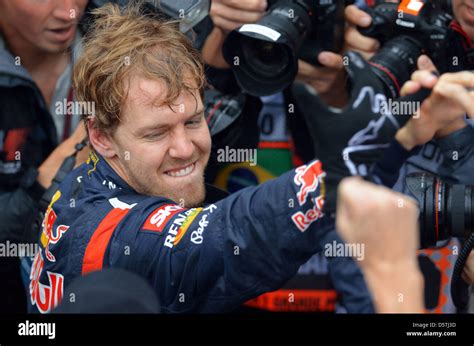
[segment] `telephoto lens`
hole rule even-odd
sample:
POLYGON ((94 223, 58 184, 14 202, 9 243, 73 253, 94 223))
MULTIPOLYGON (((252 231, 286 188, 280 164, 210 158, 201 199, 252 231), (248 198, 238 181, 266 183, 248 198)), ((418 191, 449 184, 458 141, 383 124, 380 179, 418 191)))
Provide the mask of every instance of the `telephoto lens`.
POLYGON ((298 70, 298 59, 304 60, 314 65, 318 65, 317 55, 323 50, 337 51, 342 47, 344 22, 343 17, 344 6, 348 3, 337 0, 270 0, 267 13, 256 23, 243 25, 229 34, 223 46, 223 55, 226 61, 231 67, 238 83, 243 91, 254 96, 263 96, 270 95, 283 90, 291 84, 295 78, 298 70))
POLYGON ((421 248, 425 248, 435 246, 437 242, 453 237, 466 238, 473 233, 474 217, 474 200, 473 187, 464 185, 454 184, 448 184, 435 176, 424 172, 418 172, 407 175, 405 182, 413 197, 417 200, 420 210, 420 242, 421 248))
POLYGON ((410 79, 412 74, 417 69, 417 58, 421 55, 423 48, 423 44, 418 40, 409 36, 402 35, 389 40, 369 62, 372 67, 373 72, 381 79, 385 88, 385 94, 389 96, 393 99, 397 98, 403 84, 410 79))
POLYGON ((272 94, 280 90, 282 85, 288 86, 297 74, 297 52, 305 38, 312 31, 312 20, 309 15, 309 8, 305 1, 278 1, 270 4, 268 12, 255 24, 247 24, 230 33, 224 44, 223 51, 224 58, 232 66, 236 79, 245 92, 257 96, 262 96, 272 94))

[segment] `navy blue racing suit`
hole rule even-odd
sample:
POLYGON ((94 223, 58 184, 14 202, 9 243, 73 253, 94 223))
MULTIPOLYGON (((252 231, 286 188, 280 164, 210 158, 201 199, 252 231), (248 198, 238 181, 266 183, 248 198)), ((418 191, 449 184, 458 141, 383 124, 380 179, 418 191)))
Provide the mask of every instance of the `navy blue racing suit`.
POLYGON ((53 198, 44 218, 39 251, 33 263, 30 279, 30 301, 32 310, 44 313, 51 311, 61 299, 65 288, 78 276, 107 267, 124 268, 142 275, 154 288, 159 298, 164 313, 200 312, 207 313, 232 311, 246 301, 263 293, 277 289, 294 276, 300 266, 334 237, 333 220, 323 214, 324 192, 323 172, 320 161, 314 161, 259 186, 246 188, 214 203, 197 208, 184 208, 165 198, 140 195, 119 177, 102 157, 92 152, 89 160, 66 177, 53 198))

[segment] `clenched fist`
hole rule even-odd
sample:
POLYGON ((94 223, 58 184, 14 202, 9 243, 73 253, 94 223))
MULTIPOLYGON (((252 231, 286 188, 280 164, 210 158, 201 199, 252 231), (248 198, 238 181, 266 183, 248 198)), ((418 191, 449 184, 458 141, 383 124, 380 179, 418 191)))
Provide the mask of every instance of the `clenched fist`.
POLYGON ((419 242, 419 231, 417 226, 418 216, 418 209, 414 201, 406 196, 383 187, 366 182, 359 178, 351 177, 343 180, 339 186, 337 210, 336 227, 341 236, 347 243, 364 245, 364 259, 357 262, 360 266, 374 299, 374 304, 378 312, 423 312, 423 279, 417 263, 417 250, 419 242))

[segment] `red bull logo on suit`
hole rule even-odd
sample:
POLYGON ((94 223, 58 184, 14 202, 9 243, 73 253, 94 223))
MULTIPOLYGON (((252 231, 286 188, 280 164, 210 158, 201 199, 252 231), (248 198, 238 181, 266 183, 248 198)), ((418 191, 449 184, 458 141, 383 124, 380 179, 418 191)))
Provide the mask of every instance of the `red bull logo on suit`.
POLYGON ((302 206, 307 202, 307 198, 310 193, 316 191, 322 182, 325 175, 324 171, 322 169, 322 163, 319 161, 315 161, 308 165, 304 165, 299 167, 295 170, 296 174, 294 178, 294 181, 297 186, 300 186, 300 189, 297 193, 297 198, 300 206, 302 206))
POLYGON ((324 183, 323 178, 325 177, 325 173, 322 168, 322 163, 319 161, 315 161, 309 164, 296 168, 296 174, 294 178, 294 183, 300 187, 296 195, 299 205, 302 206, 308 201, 308 197, 313 192, 320 188, 321 194, 313 198, 312 197, 313 207, 304 213, 299 211, 291 216, 293 221, 300 231, 304 232, 309 226, 312 223, 324 215, 322 211, 324 203, 324 183))

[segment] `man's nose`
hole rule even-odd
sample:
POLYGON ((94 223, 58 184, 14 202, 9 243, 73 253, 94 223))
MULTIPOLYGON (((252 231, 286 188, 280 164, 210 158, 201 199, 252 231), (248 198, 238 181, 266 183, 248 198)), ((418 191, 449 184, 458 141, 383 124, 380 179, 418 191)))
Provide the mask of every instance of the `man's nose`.
POLYGON ((175 130, 171 138, 169 153, 170 156, 177 159, 186 160, 192 158, 194 151, 194 145, 185 128, 182 126, 175 130))
POLYGON ((78 20, 79 13, 79 7, 77 4, 77 0, 57 0, 55 5, 55 9, 53 12, 54 17, 63 21, 73 22, 78 20))

